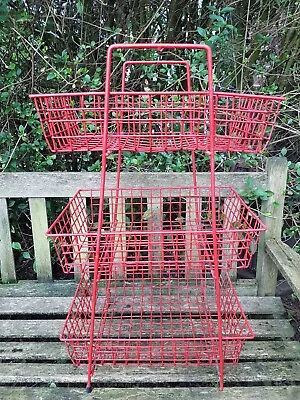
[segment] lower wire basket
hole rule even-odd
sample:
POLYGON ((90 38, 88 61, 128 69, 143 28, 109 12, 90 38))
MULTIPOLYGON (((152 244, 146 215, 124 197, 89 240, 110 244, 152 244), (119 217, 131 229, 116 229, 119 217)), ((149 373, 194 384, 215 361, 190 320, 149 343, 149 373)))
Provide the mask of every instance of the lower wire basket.
MULTIPOLYGON (((208 271, 202 270, 190 280, 181 277, 179 270, 177 274, 170 273, 163 278, 157 279, 151 275, 133 274, 122 279, 117 279, 114 273, 107 275, 98 283, 93 349, 93 365, 124 365, 157 366, 217 365, 219 361, 219 347, 217 309, 215 287, 216 281, 208 271)), ((70 358, 75 365, 87 364, 90 339, 92 281, 87 272, 81 278, 61 334, 61 340, 65 342, 70 358)), ((252 339, 254 335, 240 304, 227 272, 223 271, 220 277, 222 328, 222 350, 225 363, 237 363, 245 339, 252 339)))

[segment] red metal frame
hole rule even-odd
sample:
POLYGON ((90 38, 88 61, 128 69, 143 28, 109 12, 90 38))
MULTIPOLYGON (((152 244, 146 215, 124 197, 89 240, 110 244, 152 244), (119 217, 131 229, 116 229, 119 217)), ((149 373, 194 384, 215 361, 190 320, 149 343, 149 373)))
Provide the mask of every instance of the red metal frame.
POLYGON ((102 151, 102 163, 99 190, 78 191, 46 233, 52 238, 64 272, 80 272, 82 276, 61 336, 75 365, 88 364, 87 391, 91 389, 91 379, 96 365, 192 365, 217 364, 221 391, 224 383, 224 362, 237 362, 244 340, 254 337, 228 276, 230 268, 247 268, 257 245, 259 234, 266 228, 233 189, 215 186, 214 157, 215 151, 235 151, 258 152, 265 148, 272 134, 282 97, 215 92, 213 86, 211 49, 205 44, 112 44, 107 53, 105 92, 33 95, 47 142, 52 151, 102 151), (121 150, 150 152, 190 150, 192 159, 192 185, 187 188, 123 188, 120 184, 121 150), (110 91, 113 51, 132 49, 205 51, 207 63, 207 90, 198 93, 191 90, 190 67, 187 61, 126 61, 123 65, 121 93, 110 91), (181 64, 186 66, 188 90, 180 92, 158 91, 130 92, 125 90, 126 67, 132 64, 181 64), (210 157, 210 188, 199 187, 197 183, 195 150, 205 151, 210 157), (106 173, 107 155, 112 151, 118 151, 118 163, 115 189, 106 190, 106 173))
MULTIPOLYGON (((104 203, 105 184, 106 174, 106 161, 108 140, 110 108, 110 91, 111 69, 113 51, 119 49, 155 49, 159 50, 168 49, 184 49, 205 51, 207 60, 208 74, 208 108, 209 130, 211 139, 209 153, 211 155, 210 159, 211 177, 211 211, 212 215, 211 222, 212 230, 213 266, 216 283, 215 289, 216 293, 218 328, 219 371, 220 383, 220 389, 223 389, 224 375, 224 361, 222 345, 222 321, 220 297, 218 258, 218 243, 216 231, 216 211, 215 188, 214 159, 215 143, 214 144, 215 130, 215 126, 213 96, 212 56, 211 48, 207 45, 181 44, 165 44, 161 45, 155 44, 116 44, 109 47, 107 55, 105 88, 104 111, 104 131, 103 144, 102 165, 100 181, 100 190, 99 209, 103 211, 104 203)), ((95 268, 92 295, 92 301, 89 350, 88 359, 88 369, 87 390, 91 389, 91 378, 94 371, 93 356, 95 317, 98 287, 98 282, 100 274, 100 264, 101 234, 103 222, 103 213, 99 213, 95 260, 95 268)), ((196 169, 194 164, 193 168, 194 180, 196 179, 196 169)), ((119 182, 117 182, 117 191, 119 188, 119 182)), ((193 152, 193 162, 195 160, 193 152)), ((120 172, 120 164, 118 169, 120 172)))

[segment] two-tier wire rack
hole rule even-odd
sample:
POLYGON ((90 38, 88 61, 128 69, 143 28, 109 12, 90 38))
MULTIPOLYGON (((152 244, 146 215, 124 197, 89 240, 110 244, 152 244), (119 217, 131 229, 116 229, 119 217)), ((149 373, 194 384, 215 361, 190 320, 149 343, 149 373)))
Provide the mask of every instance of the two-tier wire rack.
POLYGON ((50 149, 55 152, 94 151, 103 153, 99 189, 79 190, 50 227, 46 234, 52 239, 64 273, 80 273, 81 277, 61 335, 61 340, 65 342, 70 358, 76 366, 87 364, 87 390, 91 390, 91 379, 97 365, 120 365, 157 367, 217 365, 221 390, 224 383, 224 363, 237 363, 245 340, 255 337, 230 280, 229 271, 233 268, 247 268, 255 251, 260 233, 265 227, 232 187, 215 187, 214 159, 216 151, 261 152, 270 140, 282 97, 215 92, 213 88, 213 69, 211 49, 207 45, 184 44, 117 44, 109 47, 107 55, 105 91, 99 92, 31 95, 34 99, 46 140, 50 149), (149 185, 123 187, 121 176, 122 151, 139 152, 170 152, 186 150, 191 153, 191 181, 185 186, 158 187, 149 185), (126 75, 135 65, 179 66, 185 70, 186 91, 126 91, 126 75), (111 91, 112 62, 114 51, 128 53, 132 50, 156 51, 156 59, 143 61, 128 60, 123 63, 121 91, 111 91), (191 69, 188 61, 182 61, 187 52, 204 53, 207 64, 207 90, 193 91, 191 85, 191 69), (210 187, 201 187, 197 182, 195 151, 204 151, 210 157, 210 187), (107 156, 112 152, 119 153, 115 188, 109 189, 106 184, 107 156), (164 52, 180 51, 180 58, 174 59, 159 57, 164 52))

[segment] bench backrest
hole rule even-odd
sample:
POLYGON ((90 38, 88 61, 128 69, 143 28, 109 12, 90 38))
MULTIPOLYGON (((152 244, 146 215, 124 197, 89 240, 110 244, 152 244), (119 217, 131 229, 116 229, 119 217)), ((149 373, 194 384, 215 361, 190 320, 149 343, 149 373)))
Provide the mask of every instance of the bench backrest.
MULTIPOLYGON (((47 281, 52 280, 52 270, 49 243, 45 235, 48 225, 46 206, 46 198, 71 198, 79 188, 89 189, 99 187, 99 173, 76 173, 53 172, 49 173, 0 173, 0 269, 2 283, 16 282, 15 263, 11 243, 10 227, 7 200, 13 198, 27 198, 29 202, 37 276, 39 281, 47 281)), ((260 217, 268 227, 268 231, 262 236, 259 246, 257 273, 259 295, 265 295, 275 290, 277 273, 273 269, 277 270, 273 263, 267 257, 265 251, 265 241, 269 238, 280 239, 286 181, 287 161, 283 158, 273 158, 268 161, 266 172, 216 173, 217 185, 226 186, 232 186, 238 191, 242 190, 245 186, 247 178, 251 176, 256 185, 260 185, 265 189, 271 190, 274 194, 267 200, 263 202, 260 217)), ((171 185, 178 187, 192 185, 191 175, 187 173, 140 173, 122 173, 121 182, 123 187, 166 187, 171 185)), ((198 184, 202 186, 209 186, 210 180, 210 173, 198 173, 198 184)), ((110 189, 115 187, 115 174, 107 173, 107 185, 110 189)))

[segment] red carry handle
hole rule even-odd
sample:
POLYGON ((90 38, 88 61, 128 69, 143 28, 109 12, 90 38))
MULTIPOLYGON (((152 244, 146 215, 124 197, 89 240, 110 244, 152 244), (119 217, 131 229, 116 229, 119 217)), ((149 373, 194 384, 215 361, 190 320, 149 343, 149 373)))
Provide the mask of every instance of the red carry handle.
MULTIPOLYGON (((187 44, 165 43, 137 43, 135 44, 113 44, 108 48, 106 66, 105 93, 104 107, 103 136, 103 154, 106 154, 107 148, 107 139, 109 124, 109 109, 110 87, 113 51, 118 50, 138 50, 155 49, 159 51, 168 50, 194 50, 205 51, 207 60, 208 80, 208 88, 207 92, 208 96, 210 142, 210 154, 214 154, 215 131, 214 104, 213 100, 214 92, 213 88, 212 61, 212 52, 210 46, 203 44, 187 44)), ((105 157, 102 158, 103 163, 102 167, 105 167, 105 157)), ((214 190, 214 182, 212 182, 212 190, 214 190)), ((102 175, 106 175, 104 171, 102 175)))

